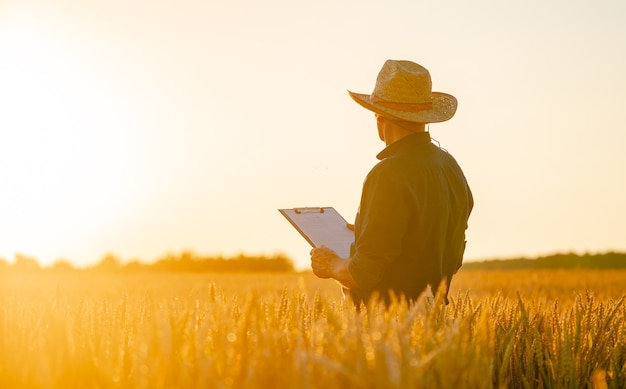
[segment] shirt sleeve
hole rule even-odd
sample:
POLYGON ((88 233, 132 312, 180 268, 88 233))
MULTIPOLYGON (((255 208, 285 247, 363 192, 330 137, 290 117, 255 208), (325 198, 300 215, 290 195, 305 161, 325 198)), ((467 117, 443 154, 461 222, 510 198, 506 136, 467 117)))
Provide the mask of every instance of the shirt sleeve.
POLYGON ((408 221, 407 196, 407 190, 406 185, 394 171, 393 167, 383 162, 376 166, 368 175, 364 183, 359 212, 359 217, 355 226, 355 241, 354 252, 349 265, 349 271, 361 289, 368 290, 375 288, 380 281, 385 271, 386 265, 397 260, 402 254, 402 245, 408 221))

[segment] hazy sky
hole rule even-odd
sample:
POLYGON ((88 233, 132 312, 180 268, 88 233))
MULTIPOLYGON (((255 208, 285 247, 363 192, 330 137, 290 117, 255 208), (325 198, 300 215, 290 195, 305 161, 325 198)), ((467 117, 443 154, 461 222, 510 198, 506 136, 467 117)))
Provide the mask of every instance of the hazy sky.
POLYGON ((535 0, 513 1, 316 1, 272 0, 138 1, 0 0, 0 256, 12 261, 15 252, 34 256, 46 265, 62 257, 79 264, 95 263, 108 251, 128 260, 135 258, 150 261, 168 253, 190 250, 202 255, 287 254, 301 266, 307 265, 309 246, 276 209, 303 206, 333 206, 350 222, 357 211, 362 182, 384 145, 378 139, 373 115, 352 101, 345 90, 371 93, 378 71, 386 59, 409 59, 430 69, 434 90, 455 94, 460 104, 453 120, 430 126, 431 135, 460 162, 473 189, 476 205, 469 224, 467 260, 542 255, 557 252, 600 252, 626 249, 626 123, 623 106, 626 100, 626 2, 620 0, 576 1, 535 0))

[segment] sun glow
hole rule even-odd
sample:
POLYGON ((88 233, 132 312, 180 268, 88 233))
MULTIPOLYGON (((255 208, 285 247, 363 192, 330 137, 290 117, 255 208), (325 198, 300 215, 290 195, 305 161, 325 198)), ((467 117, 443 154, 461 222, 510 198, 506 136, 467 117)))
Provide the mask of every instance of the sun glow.
POLYGON ((0 206, 0 229, 2 237, 2 249, 0 256, 10 256, 26 247, 36 252, 42 263, 51 261, 45 254, 81 242, 67 242, 63 237, 71 230, 84 237, 89 233, 80 226, 85 219, 100 219, 103 224, 111 214, 102 212, 103 204, 108 204, 121 192, 125 177, 125 148, 129 146, 125 131, 130 115, 109 77, 91 64, 59 36, 55 36, 56 30, 14 11, 9 19, 3 21, 0 38, 1 58, 0 84, 3 92, 0 98, 0 109, 4 124, 0 134, 0 181, 3 185, 3 200, 0 206))

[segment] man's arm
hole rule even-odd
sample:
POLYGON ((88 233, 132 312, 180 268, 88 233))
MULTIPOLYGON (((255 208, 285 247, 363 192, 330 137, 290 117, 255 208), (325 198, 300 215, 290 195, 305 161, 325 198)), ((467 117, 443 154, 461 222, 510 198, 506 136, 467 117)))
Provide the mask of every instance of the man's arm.
POLYGON ((350 289, 355 289, 359 286, 350 273, 349 268, 350 258, 342 259, 332 250, 326 247, 319 247, 311 250, 311 266, 315 275, 321 278, 332 278, 336 280, 344 286, 350 289))

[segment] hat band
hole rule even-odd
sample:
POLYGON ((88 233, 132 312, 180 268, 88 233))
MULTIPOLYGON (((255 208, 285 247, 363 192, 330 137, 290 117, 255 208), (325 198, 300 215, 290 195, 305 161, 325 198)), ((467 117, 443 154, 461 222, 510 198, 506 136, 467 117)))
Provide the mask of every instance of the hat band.
POLYGON ((391 102, 378 99, 375 95, 374 97, 373 95, 372 102, 383 107, 399 111, 406 112, 417 112, 424 111, 432 109, 432 102, 420 103, 405 103, 391 102))

